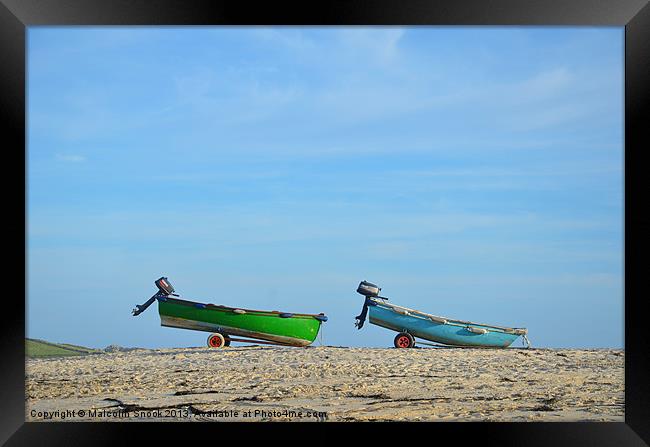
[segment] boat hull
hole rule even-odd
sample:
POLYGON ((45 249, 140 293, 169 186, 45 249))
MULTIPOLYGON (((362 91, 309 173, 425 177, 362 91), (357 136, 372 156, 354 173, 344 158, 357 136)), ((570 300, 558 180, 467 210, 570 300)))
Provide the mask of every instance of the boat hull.
POLYGON ((317 315, 303 314, 285 314, 278 312, 251 310, 204 304, 178 299, 167 298, 158 300, 158 307, 162 326, 218 333, 268 341, 280 344, 295 346, 306 346, 311 344, 315 339, 320 328, 321 322, 317 315))
POLYGON ((396 312, 392 306, 388 306, 375 302, 369 308, 369 323, 399 332, 406 332, 415 337, 430 341, 449 345, 479 347, 497 347, 502 348, 510 346, 520 335, 506 332, 502 329, 487 325, 475 324, 468 325, 461 322, 448 321, 445 323, 432 321, 421 315, 396 312), (474 333, 468 327, 488 330, 484 333, 474 333))

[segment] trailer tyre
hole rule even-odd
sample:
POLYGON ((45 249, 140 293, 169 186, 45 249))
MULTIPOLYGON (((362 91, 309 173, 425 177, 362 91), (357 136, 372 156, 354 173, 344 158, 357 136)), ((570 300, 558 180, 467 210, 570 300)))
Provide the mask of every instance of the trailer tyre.
POLYGON ((214 348, 220 348, 227 345, 224 337, 222 334, 218 333, 214 333, 209 336, 207 342, 209 347, 214 348))
POLYGON ((394 342, 394 346, 397 348, 411 348, 415 346, 415 341, 414 337, 410 334, 405 332, 401 332, 395 337, 394 342))

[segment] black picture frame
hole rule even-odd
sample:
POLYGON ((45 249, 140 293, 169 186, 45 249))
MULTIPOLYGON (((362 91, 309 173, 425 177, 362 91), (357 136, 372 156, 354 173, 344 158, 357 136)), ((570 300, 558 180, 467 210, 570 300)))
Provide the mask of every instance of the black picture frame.
MULTIPOLYGON (((625 394, 625 423, 491 423, 397 424, 255 424, 255 433, 288 440, 306 430, 322 433, 323 437, 344 430, 354 430, 356 436, 392 433, 410 443, 411 430, 417 430, 418 438, 434 442, 450 435, 462 443, 479 442, 483 445, 635 445, 642 446, 650 442, 650 375, 647 367, 650 347, 644 324, 642 281, 648 270, 644 257, 650 247, 644 236, 650 226, 642 205, 648 201, 644 194, 648 189, 642 158, 643 151, 649 148, 647 122, 642 118, 649 115, 650 39, 650 7, 647 0, 441 0, 437 1, 417 0, 388 1, 336 0, 313 2, 234 2, 199 0, 0 0, 0 121, 3 131, 5 163, 4 190, 15 196, 9 212, 5 212, 5 240, 17 244, 3 270, 5 283, 11 290, 4 294, 0 365, 1 393, 0 440, 8 445, 109 444, 131 442, 155 432, 169 439, 178 435, 186 442, 219 442, 211 424, 55 423, 25 422, 25 306, 20 296, 26 297, 25 245, 26 241, 25 194, 18 194, 17 180, 6 173, 25 172, 26 112, 26 27, 41 25, 424 25, 528 25, 625 26, 625 34, 625 394)), ((219 425, 219 438, 227 432, 250 430, 250 424, 219 425)))

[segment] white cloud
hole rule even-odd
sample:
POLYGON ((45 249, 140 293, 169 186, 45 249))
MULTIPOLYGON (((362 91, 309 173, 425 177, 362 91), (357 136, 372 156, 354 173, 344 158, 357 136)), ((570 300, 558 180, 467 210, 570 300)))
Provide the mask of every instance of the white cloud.
POLYGON ((520 102, 527 102, 546 99, 554 96, 564 91, 572 86, 575 76, 567 69, 563 67, 560 67, 541 72, 512 86, 505 91, 510 90, 510 96, 513 101, 520 102))
POLYGON ((383 63, 388 63, 393 61, 398 54, 398 45, 405 32, 404 28, 371 28, 364 27, 360 28, 348 28, 341 30, 338 34, 339 38, 339 42, 343 49, 358 54, 370 56, 378 62, 383 63))
POLYGON ((251 34, 263 41, 265 41, 274 45, 280 45, 293 50, 306 50, 315 48, 315 43, 306 36, 303 30, 288 27, 276 28, 263 27, 251 29, 251 34))
POLYGON ((61 161, 73 163, 78 163, 86 161, 86 157, 84 156, 72 154, 56 154, 56 158, 61 161))

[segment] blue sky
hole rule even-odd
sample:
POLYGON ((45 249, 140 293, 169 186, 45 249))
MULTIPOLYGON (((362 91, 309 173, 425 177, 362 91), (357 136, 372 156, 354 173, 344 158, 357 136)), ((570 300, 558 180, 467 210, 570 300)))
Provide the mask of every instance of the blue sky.
POLYGON ((322 341, 328 345, 391 346, 394 333, 368 324, 359 332, 352 326, 363 300, 354 292, 360 279, 376 282, 395 303, 444 316, 500 325, 527 327, 534 347, 623 347, 623 28, 507 27, 276 27, 171 28, 87 27, 29 27, 28 36, 27 254, 28 258, 27 336, 98 347, 114 344, 149 347, 202 346, 208 334, 160 327, 155 306, 135 319, 129 311, 154 293, 153 281, 163 274, 189 299, 233 306, 328 314, 322 341))

